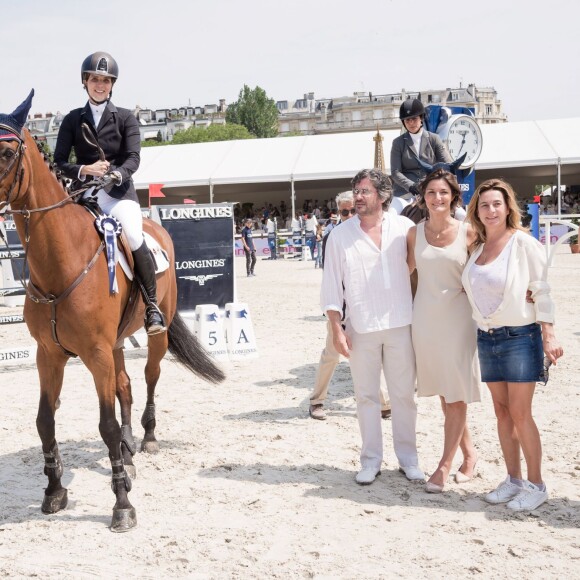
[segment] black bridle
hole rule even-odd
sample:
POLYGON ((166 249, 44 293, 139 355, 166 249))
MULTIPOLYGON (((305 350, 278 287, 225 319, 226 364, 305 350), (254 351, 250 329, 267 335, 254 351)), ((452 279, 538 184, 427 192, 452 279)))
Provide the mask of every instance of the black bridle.
MULTIPOLYGON (((6 209, 10 204, 15 187, 18 183, 18 192, 19 194, 24 172, 22 164, 23 164, 24 153, 26 149, 26 146, 21 136, 17 135, 12 127, 0 123, 0 129, 8 131, 13 134, 18 142, 18 147, 13 157, 9 162, 7 166, 0 176, 0 185, 12 170, 15 163, 17 163, 15 175, 6 197, 6 200, 0 202, 6 209)), ((0 216, 7 212, 5 208, 4 211, 0 211, 0 216)))

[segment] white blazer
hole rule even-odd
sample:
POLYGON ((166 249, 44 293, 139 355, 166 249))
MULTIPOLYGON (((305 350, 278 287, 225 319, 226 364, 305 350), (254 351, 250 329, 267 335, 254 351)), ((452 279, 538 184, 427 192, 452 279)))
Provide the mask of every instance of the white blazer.
POLYGON ((503 299, 496 311, 486 318, 479 312, 474 299, 469 279, 469 271, 482 252, 484 244, 479 247, 470 257, 462 275, 462 282, 473 311, 473 317, 480 329, 484 330, 504 326, 523 326, 536 322, 554 323, 554 305, 550 295, 550 287, 547 282, 547 260, 545 250, 537 240, 525 232, 517 229, 509 256, 506 282, 503 299), (527 302, 526 294, 530 289, 534 303, 527 302))

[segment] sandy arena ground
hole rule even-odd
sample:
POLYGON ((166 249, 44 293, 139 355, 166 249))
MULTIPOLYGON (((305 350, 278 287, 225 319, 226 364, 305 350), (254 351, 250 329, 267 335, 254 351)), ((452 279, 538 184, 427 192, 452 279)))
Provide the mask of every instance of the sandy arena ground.
MULTIPOLYGON (((0 368, 0 573, 7 577, 76 578, 110 577, 171 578, 438 578, 445 576, 460 578, 580 578, 580 458, 578 430, 580 411, 579 347, 580 259, 567 253, 560 252, 550 273, 558 315, 557 335, 565 347, 565 357, 552 372, 548 386, 538 388, 534 409, 544 443, 544 474, 552 499, 532 514, 511 514, 502 506, 488 506, 481 498, 505 476, 489 394, 470 408, 469 418, 480 457, 476 479, 461 486, 451 483, 444 495, 429 495, 399 474, 391 445, 390 422, 385 421, 385 462, 382 474, 371 487, 355 485, 360 440, 348 363, 340 363, 331 386, 326 423, 308 418, 308 399, 325 336, 325 323, 319 308, 320 273, 312 262, 258 261, 256 278, 247 279, 238 259, 238 299, 249 304, 260 354, 259 360, 223 364, 229 377, 221 387, 206 385, 169 360, 164 362, 157 398, 157 435, 162 447, 159 455, 136 455, 137 476, 130 498, 137 511, 138 527, 130 533, 117 535, 108 530, 114 502, 107 451, 99 435, 97 399, 90 375, 79 362, 69 362, 57 422, 57 436, 65 467, 63 482, 69 490, 69 508, 49 517, 39 511, 46 480, 35 421, 38 398, 38 377, 34 366, 0 368)), ((418 441, 421 465, 428 473, 436 467, 442 447, 442 415, 436 398, 419 400, 418 441)), ((138 423, 145 404, 144 353, 128 353, 128 370, 133 379, 135 435, 140 440, 142 431, 138 423)), ((0 326, 1 348, 33 344, 24 325, 0 326)), ((0 308, 0 314, 15 313, 18 309, 0 308)))

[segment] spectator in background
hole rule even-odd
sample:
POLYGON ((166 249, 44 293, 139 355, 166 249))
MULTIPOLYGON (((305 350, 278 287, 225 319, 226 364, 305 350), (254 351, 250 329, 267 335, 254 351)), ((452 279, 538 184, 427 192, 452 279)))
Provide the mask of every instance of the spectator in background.
POLYGON ((313 214, 304 214, 305 222, 304 220, 305 238, 306 244, 310 251, 311 259, 313 259, 314 254, 314 250, 316 242, 316 228, 318 221, 313 214))
POLYGON ((254 270, 256 262, 256 253, 253 239, 252 230, 253 220, 249 218, 245 220, 245 226, 242 231, 242 242, 246 258, 247 277, 251 277, 255 276, 254 270))
POLYGON ((316 249, 315 264, 315 268, 322 268, 322 251, 324 231, 322 224, 317 224, 316 229, 316 249))

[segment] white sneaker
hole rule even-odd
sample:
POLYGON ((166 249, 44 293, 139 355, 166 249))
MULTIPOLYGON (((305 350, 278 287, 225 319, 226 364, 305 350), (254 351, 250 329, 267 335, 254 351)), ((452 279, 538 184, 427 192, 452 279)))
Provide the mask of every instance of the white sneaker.
POLYGON ((523 488, 511 482, 509 474, 506 479, 493 491, 485 495, 484 499, 487 503, 494 504, 499 504, 508 502, 517 496, 521 492, 523 488))
POLYGON ((507 504, 507 508, 514 511, 533 511, 545 502, 548 498, 548 494, 547 490, 542 491, 538 488, 539 487, 528 481, 524 481, 524 486, 517 495, 507 504))
POLYGON ((399 471, 403 473, 409 481, 416 482, 425 482, 425 475, 423 471, 417 466, 400 466, 399 471))
POLYGON ((359 471, 355 477, 355 481, 360 485, 369 485, 374 482, 376 476, 380 475, 380 470, 378 471, 374 468, 364 468, 360 471, 359 471))

